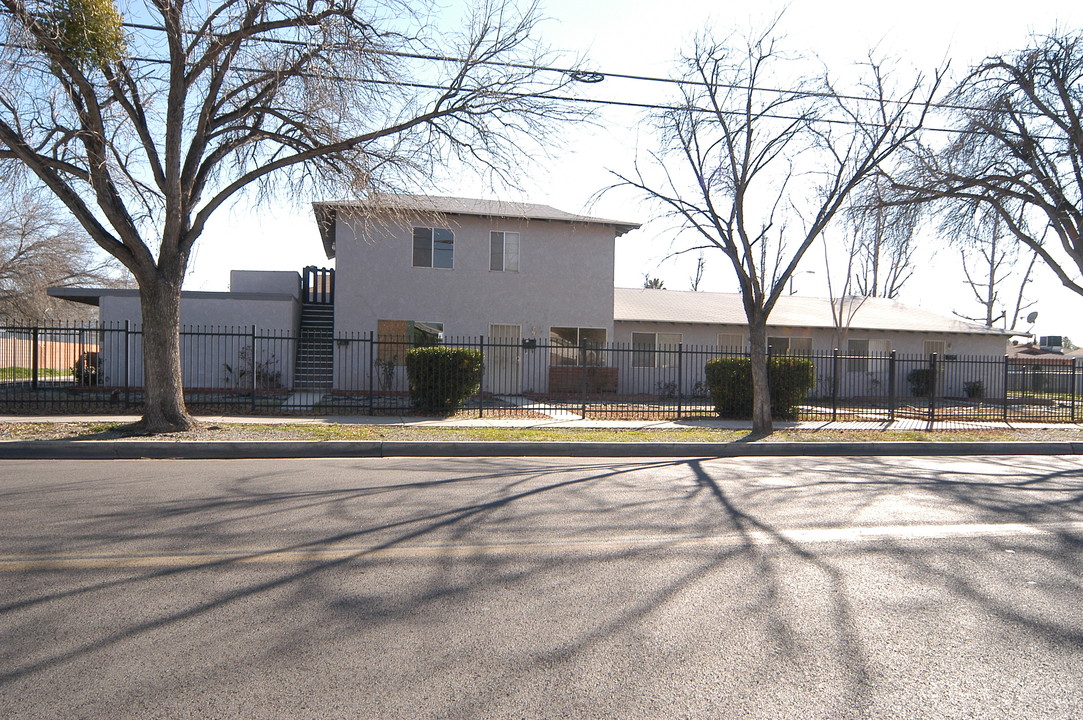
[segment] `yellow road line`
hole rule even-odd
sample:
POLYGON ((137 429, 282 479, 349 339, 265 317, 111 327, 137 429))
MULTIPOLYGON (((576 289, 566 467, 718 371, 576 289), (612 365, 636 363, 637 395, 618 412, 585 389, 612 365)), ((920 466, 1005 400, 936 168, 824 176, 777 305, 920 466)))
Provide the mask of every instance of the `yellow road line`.
POLYGON ((972 539, 1021 536, 1040 536, 1061 533, 1083 533, 1083 522, 917 525, 800 529, 769 532, 761 530, 708 535, 661 535, 606 538, 569 538, 496 543, 464 543, 392 545, 317 545, 301 548, 238 548, 184 552, 111 553, 0 555, 0 572, 165 567, 188 567, 237 564, 342 562, 357 559, 418 559, 442 557, 472 558, 476 557, 531 554, 564 554, 637 550, 700 549, 730 549, 750 545, 760 546, 790 544, 799 545, 822 543, 855 543, 885 541, 972 539))

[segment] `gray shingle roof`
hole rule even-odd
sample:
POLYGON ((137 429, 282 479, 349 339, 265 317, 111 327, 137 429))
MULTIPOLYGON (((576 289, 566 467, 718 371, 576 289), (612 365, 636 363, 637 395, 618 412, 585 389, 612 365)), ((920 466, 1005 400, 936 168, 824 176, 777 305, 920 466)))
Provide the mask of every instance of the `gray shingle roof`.
MULTIPOLYGON (((735 293, 715 293, 634 288, 616 288, 614 298, 614 320, 619 321, 661 322, 743 326, 747 323, 740 295, 735 293)), ((935 314, 883 298, 860 298, 852 302, 860 303, 849 326, 853 329, 975 334, 1008 336, 1012 333, 935 314)), ((793 296, 785 296, 780 298, 768 321, 771 327, 797 327, 834 328, 830 299, 793 296)))
POLYGON ((572 223, 610 225, 614 227, 617 237, 640 227, 640 223, 573 214, 545 205, 529 203, 456 197, 400 194, 380 194, 363 201, 315 202, 313 206, 329 258, 334 254, 333 239, 324 231, 336 210, 353 208, 370 212, 384 210, 407 213, 446 215, 463 215, 485 217, 555 221, 572 223))

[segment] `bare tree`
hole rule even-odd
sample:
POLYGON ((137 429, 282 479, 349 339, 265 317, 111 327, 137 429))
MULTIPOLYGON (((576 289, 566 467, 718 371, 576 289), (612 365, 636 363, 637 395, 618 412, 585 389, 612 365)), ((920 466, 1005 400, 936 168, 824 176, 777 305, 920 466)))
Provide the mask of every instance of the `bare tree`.
POLYGON ((892 204, 892 184, 882 175, 876 174, 859 191, 847 214, 853 229, 851 255, 856 258, 856 265, 853 269, 855 291, 861 296, 895 298, 913 273, 914 233, 920 214, 920 204, 892 204))
POLYGON ((659 277, 652 277, 648 274, 644 274, 644 280, 643 287, 646 289, 664 289, 664 280, 659 277))
MULTIPOLYGON (((842 253, 832 253, 826 236, 823 243, 825 272, 834 332, 834 347, 845 349, 849 331, 855 316, 869 296, 854 293, 853 288, 859 276, 854 270, 854 265, 860 255, 854 251, 859 242, 859 230, 852 226, 848 252, 842 253), (846 258, 846 266, 842 275, 842 286, 837 294, 832 268, 833 256, 846 258)), ((831 382, 838 382, 838 378, 833 378, 831 382)))
POLYGON ((977 302, 984 309, 981 316, 973 316, 954 310, 958 317, 990 327, 999 322, 1005 330, 1015 330, 1023 311, 1037 303, 1026 300, 1026 290, 1031 281, 1038 255, 1028 250, 1025 254, 1030 258, 1021 258, 1021 244, 1007 232, 997 213, 984 203, 954 201, 948 206, 942 218, 941 229, 959 248, 965 280, 977 302), (1021 275, 1016 271, 1023 259, 1027 265, 1021 275))
POLYGON ((656 119, 663 139, 649 170, 638 163, 633 174, 619 175, 620 184, 638 189, 659 203, 695 240, 691 250, 706 246, 721 251, 736 273, 749 328, 753 381, 753 434, 762 436, 772 431, 766 352, 768 317, 806 252, 838 213, 854 190, 918 131, 927 111, 927 103, 919 101, 920 79, 892 100, 890 83, 879 65, 870 62, 861 97, 840 95, 826 79, 794 79, 786 72, 790 64, 772 39, 774 27, 745 41, 716 42, 700 38, 684 61, 682 96, 678 106, 660 113, 656 119))
POLYGON ((1029 47, 1013 55, 991 57, 975 67, 945 100, 956 120, 957 134, 943 147, 927 145, 914 152, 910 175, 894 178, 897 187, 907 192, 910 201, 955 200, 968 205, 982 204, 995 214, 1004 230, 1036 254, 1055 273, 1063 285, 1083 296, 1083 241, 1083 121, 1083 35, 1076 33, 1035 37, 1029 47), (1046 242, 1050 235, 1059 242, 1046 242))
POLYGON ((150 432, 188 428, 193 425, 182 396, 179 333, 180 290, 194 245, 215 211, 245 191, 262 196, 286 187, 293 196, 315 192, 358 193, 409 186, 430 175, 436 166, 456 158, 506 178, 520 156, 517 146, 541 136, 544 124, 571 112, 547 96, 574 78, 538 69, 544 60, 530 38, 538 15, 533 4, 519 14, 509 1, 485 0, 464 30, 438 37, 422 22, 418 3, 405 0, 219 0, 209 3, 148 0, 139 26, 123 26, 110 0, 0 0, 4 33, 0 95, 0 156, 24 164, 71 212, 89 235, 132 272, 140 288, 146 400, 142 429, 150 432))
POLYGON ((701 249, 697 258, 697 262, 696 269, 693 276, 690 279, 690 291, 698 291, 702 280, 705 268, 705 257, 702 249, 701 249))
POLYGON ((78 224, 59 209, 52 198, 41 192, 8 188, 0 197, 0 316, 3 320, 37 324, 52 322, 90 319, 90 309, 48 297, 47 288, 57 286, 97 285, 114 286, 124 284, 117 265, 93 243, 78 224))

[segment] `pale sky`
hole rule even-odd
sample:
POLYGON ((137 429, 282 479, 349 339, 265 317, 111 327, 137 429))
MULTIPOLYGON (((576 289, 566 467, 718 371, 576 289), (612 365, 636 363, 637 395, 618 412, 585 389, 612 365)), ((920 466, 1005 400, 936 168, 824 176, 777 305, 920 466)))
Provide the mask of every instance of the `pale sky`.
MULTIPOLYGON (((1007 52, 1025 45, 1031 32, 1043 33, 1055 28, 1083 28, 1083 4, 1058 0, 1012 4, 957 0, 911 0, 905 3, 874 3, 845 0, 732 0, 728 2, 692 0, 546 0, 542 6, 548 19, 541 27, 545 43, 568 58, 585 55, 589 66, 601 72, 671 77, 675 59, 690 38, 707 27, 719 38, 733 31, 760 27, 787 5, 781 26, 788 49, 816 58, 831 71, 843 72, 875 48, 878 55, 897 58, 903 66, 928 74, 948 60, 956 74, 988 54, 1007 52)), ((663 278, 668 289, 687 290, 696 258, 664 261, 671 248, 682 244, 654 223, 644 202, 626 192, 609 193, 588 208, 593 194, 614 182, 609 170, 629 171, 637 151, 652 147, 642 112, 620 109, 602 111, 600 126, 590 128, 562 127, 566 146, 553 157, 523 171, 522 191, 492 191, 473 179, 443 181, 431 192, 545 203, 564 210, 645 223, 644 227, 617 240, 616 286, 640 287, 644 273, 663 278)), ((305 264, 328 266, 306 197, 294 205, 226 210, 218 214, 197 246, 186 290, 225 290, 230 269, 301 269, 305 264)), ((980 310, 961 278, 956 251, 946 247, 933 234, 923 237, 918 269, 899 297, 903 302, 948 315, 954 310, 977 316, 980 310)), ((1062 289, 1049 272, 1042 272, 1032 291, 1039 316, 1033 330, 1036 334, 1063 334, 1083 342, 1083 298, 1062 289)), ((665 100, 665 88, 653 83, 607 80, 583 91, 593 97, 656 101, 665 100)), ((822 248, 809 251, 794 282, 798 294, 827 296, 822 248)), ((708 252, 703 290, 735 291, 729 263, 708 252)))

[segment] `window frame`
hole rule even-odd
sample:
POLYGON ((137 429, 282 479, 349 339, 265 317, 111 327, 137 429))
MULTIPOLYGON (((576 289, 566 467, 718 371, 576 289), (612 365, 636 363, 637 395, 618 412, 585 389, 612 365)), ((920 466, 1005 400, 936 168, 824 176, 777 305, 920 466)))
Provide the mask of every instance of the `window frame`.
POLYGON ((787 356, 809 356, 813 353, 812 342, 812 338, 804 336, 772 336, 768 338, 768 346, 772 348, 772 357, 787 356), (785 349, 780 352, 778 346, 771 342, 773 340, 784 340, 786 344, 785 349), (803 345, 807 344, 808 348, 795 351, 791 350, 796 340, 803 345))
POLYGON ((417 226, 413 228, 412 241, 412 267, 419 268, 441 269, 454 270, 454 249, 455 239, 454 232, 447 228, 427 227, 417 226), (449 265, 437 264, 437 257, 449 257, 449 265), (436 243, 447 244, 445 248, 438 248, 436 243), (427 230, 428 238, 423 236, 427 230), (427 250, 424 246, 427 241, 427 250), (427 264, 424 263, 427 256, 427 264))
POLYGON ((502 272, 519 273, 521 266, 521 233, 517 231, 490 231, 489 272, 502 272), (494 267, 494 262, 497 258, 495 252, 497 242, 499 242, 499 255, 500 267, 494 267), (514 258, 514 267, 509 267, 512 263, 508 263, 509 255, 514 258), (509 248, 513 244, 515 253, 509 253, 509 248), (509 243, 513 236, 515 242, 509 243))
POLYGON ((743 334, 739 333, 717 333, 716 339, 719 350, 726 352, 732 352, 736 351, 747 352, 748 343, 743 334), (727 344, 722 338, 736 338, 738 342, 727 344))
POLYGON ((678 367, 678 360, 674 359, 672 350, 665 348, 673 348, 683 344, 683 333, 645 332, 631 332, 632 368, 639 369, 669 369, 678 367), (661 342, 661 338, 671 339, 676 338, 676 342, 661 342), (642 341, 647 336, 651 336, 649 345, 642 341), (637 343, 637 336, 642 339, 637 343))
POLYGON ((947 344, 946 340, 935 340, 925 339, 923 342, 923 353, 926 358, 935 353, 939 358, 943 358, 946 354, 947 348, 947 344), (930 345, 938 347, 938 350, 935 349, 931 350, 930 345))
POLYGON ((609 332, 604 328, 596 328, 573 326, 550 326, 549 333, 550 348, 549 366, 579 367, 602 366, 602 354, 599 349, 604 349, 609 332), (558 331, 575 331, 574 343, 568 338, 558 338, 558 331), (584 331, 592 334, 601 333, 601 342, 583 337, 584 331))
POLYGON ((418 346, 443 344, 443 322, 425 322, 409 320, 378 319, 376 335, 377 347, 376 363, 389 363, 395 366, 404 366, 406 351, 418 346))
POLYGON ((851 373, 864 372, 868 372, 869 368, 869 358, 870 354, 869 349, 870 338, 847 338, 846 361, 846 372, 851 373), (854 350, 854 343, 864 343, 864 350, 854 350))

